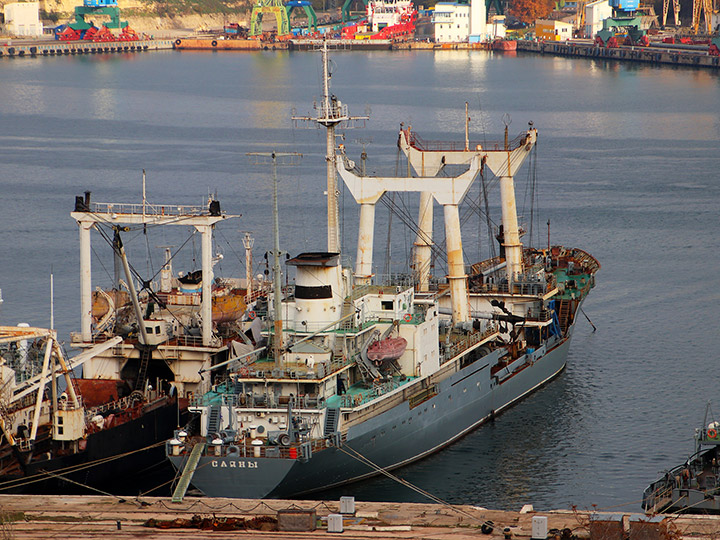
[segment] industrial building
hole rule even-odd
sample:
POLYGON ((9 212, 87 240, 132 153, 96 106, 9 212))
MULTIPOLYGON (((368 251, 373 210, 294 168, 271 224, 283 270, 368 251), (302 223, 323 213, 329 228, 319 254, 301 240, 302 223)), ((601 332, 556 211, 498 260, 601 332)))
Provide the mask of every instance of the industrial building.
POLYGON ((43 35, 43 26, 39 19, 39 2, 16 2, 10 3, 4 5, 5 33, 10 35, 19 36, 32 36, 34 37, 43 35))
POLYGON ((535 32, 538 39, 552 41, 562 41, 570 39, 573 37, 573 26, 572 24, 554 20, 542 20, 538 19, 535 24, 535 32))
POLYGON ((479 42, 487 39, 486 9, 484 0, 475 0, 469 3, 465 1, 449 2, 438 2, 435 7, 433 18, 435 41, 441 43, 479 42))

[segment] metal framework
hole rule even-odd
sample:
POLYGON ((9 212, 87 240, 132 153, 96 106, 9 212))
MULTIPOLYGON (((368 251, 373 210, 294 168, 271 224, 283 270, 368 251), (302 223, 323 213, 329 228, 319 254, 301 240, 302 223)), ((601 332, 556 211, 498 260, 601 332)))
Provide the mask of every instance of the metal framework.
POLYGON ((709 35, 712 31, 713 0, 694 0, 693 4, 692 29, 693 33, 697 34, 700 26, 700 20, 704 13, 704 18, 705 24, 704 29, 704 33, 709 35))
POLYGON ((283 36, 290 33, 290 28, 288 12, 281 0, 259 0, 253 7, 251 16, 249 36, 256 36, 262 34, 262 25, 263 15, 267 13, 274 14, 277 22, 277 36, 283 36))
MULTIPOLYGON (((672 0, 673 4, 674 20, 674 24, 676 27, 680 27, 680 21, 679 17, 680 11, 680 4, 679 0, 672 0)), ((670 0, 664 0, 663 4, 662 23, 662 27, 666 26, 667 17, 668 13, 668 9, 670 0)))
POLYGON ((313 32, 317 30, 317 16, 313 7, 309 0, 291 0, 285 4, 285 6, 287 13, 288 21, 290 21, 292 11, 296 8, 302 8, 304 11, 308 19, 308 30, 313 32))

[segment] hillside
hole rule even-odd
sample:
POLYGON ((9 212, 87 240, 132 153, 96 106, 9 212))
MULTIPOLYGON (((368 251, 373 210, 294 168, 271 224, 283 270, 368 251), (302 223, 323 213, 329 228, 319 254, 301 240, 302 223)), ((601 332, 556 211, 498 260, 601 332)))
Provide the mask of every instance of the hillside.
MULTIPOLYGON (((127 20, 132 28, 145 33, 163 35, 163 31, 184 29, 194 31, 221 28, 224 23, 235 22, 247 25, 253 1, 254 0, 118 0, 122 20, 127 20)), ((64 23, 74 19, 74 7, 82 4, 82 0, 40 0, 40 15, 43 20, 55 23, 64 23)), ((96 24, 102 24, 107 17, 97 17, 96 24)), ((0 0, 0 11, 6 2, 15 0, 0 0)))

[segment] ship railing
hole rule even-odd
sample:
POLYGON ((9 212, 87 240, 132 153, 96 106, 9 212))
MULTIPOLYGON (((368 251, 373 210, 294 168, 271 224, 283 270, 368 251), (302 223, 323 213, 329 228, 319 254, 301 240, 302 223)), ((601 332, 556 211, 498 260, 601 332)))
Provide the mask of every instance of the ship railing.
MULTIPOLYGON (((117 400, 87 409, 85 415, 86 421, 88 421, 96 415, 119 410, 123 411, 144 403, 151 403, 159 399, 165 395, 162 390, 155 389, 147 392, 144 397, 139 396, 136 392, 117 400)), ((64 407, 68 409, 72 408, 70 403, 66 402, 64 407)), ((63 400, 58 401, 59 408, 64 408, 60 405, 63 400)))
MULTIPOLYGON (((292 459, 298 459, 304 457, 308 457, 329 447, 329 442, 324 439, 312 439, 287 446, 274 445, 266 443, 262 445, 252 445, 249 438, 228 444, 216 445, 208 444, 204 452, 206 456, 231 458, 235 457, 244 459, 261 458, 292 459)), ((193 444, 188 444, 180 449, 182 454, 191 452, 193 444)))
POLYGON ((302 409, 316 409, 324 406, 317 394, 301 394, 297 396, 277 396, 273 393, 261 394, 235 392, 235 382, 228 379, 214 385, 211 392, 199 395, 189 396, 189 406, 194 407, 200 407, 212 405, 223 405, 233 407, 241 407, 245 409, 277 409, 286 410, 289 403, 292 399, 292 407, 302 409))
POLYGON ((320 119, 339 119, 348 117, 348 109, 347 105, 335 100, 330 100, 327 105, 324 101, 318 104, 317 107, 320 119))
POLYGON ((374 383, 372 387, 357 393, 351 394, 344 394, 341 396, 341 408, 350 408, 357 407, 369 402, 402 386, 408 383, 409 379, 401 380, 391 379, 393 380, 374 383))
MULTIPOLYGON (((496 141, 470 141, 466 148, 465 141, 449 141, 427 140, 423 139, 414 132, 410 131, 410 135, 409 139, 410 145, 420 151, 464 151, 468 148, 475 150, 495 150, 493 151, 505 150, 504 142, 496 141)), ((527 139, 528 133, 522 133, 509 142, 508 150, 512 151, 524 145, 527 139)))
MULTIPOLYGON (((77 408, 70 400, 66 399, 58 399, 57 404, 57 409, 63 411, 68 411, 73 410, 77 408)), ((83 398, 78 394, 76 394, 79 406, 82 407, 83 405, 83 398)))
POLYGON ((503 280, 501 283, 493 282, 479 284, 475 284, 470 287, 470 292, 478 294, 511 294, 509 293, 531 296, 541 295, 552 290, 555 286, 555 278, 545 281, 529 281, 515 282, 512 287, 512 291, 507 281, 503 280))
POLYGON ((478 332, 470 334, 454 343, 449 347, 445 351, 442 355, 441 363, 444 363, 459 355, 466 350, 492 335, 497 331, 494 324, 490 324, 484 332, 478 332))
POLYGON ((538 310, 529 309, 525 317, 527 321, 538 322, 546 322, 552 320, 552 311, 544 309, 538 310))
POLYGON ((97 203, 91 203, 92 212, 96 213, 136 215, 159 216, 195 216, 210 215, 208 206, 194 205, 165 205, 134 203, 107 203, 99 202, 97 203))
MULTIPOLYGON (((201 336, 179 335, 171 337, 161 345, 179 346, 186 347, 203 347, 203 340, 201 336)), ((106 342, 114 336, 103 334, 95 334, 87 341, 83 339, 81 332, 71 332, 71 343, 77 343, 98 344, 106 342)), ((124 343, 129 344, 137 343, 137 339, 131 338, 126 338, 124 343)), ((213 338, 213 343, 211 346, 218 346, 221 340, 213 338)))

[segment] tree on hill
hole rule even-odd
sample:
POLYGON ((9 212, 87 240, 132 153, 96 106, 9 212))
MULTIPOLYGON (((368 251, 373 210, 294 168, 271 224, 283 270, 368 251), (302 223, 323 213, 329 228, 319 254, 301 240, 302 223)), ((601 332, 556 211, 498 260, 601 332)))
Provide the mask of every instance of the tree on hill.
POLYGON ((510 0, 508 13, 516 17, 524 23, 533 24, 536 19, 545 19, 553 10, 554 4, 553 0, 510 0))

